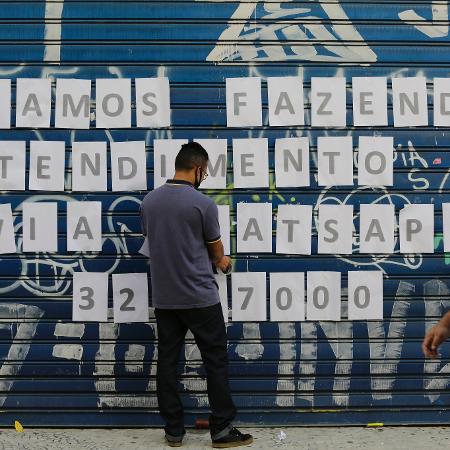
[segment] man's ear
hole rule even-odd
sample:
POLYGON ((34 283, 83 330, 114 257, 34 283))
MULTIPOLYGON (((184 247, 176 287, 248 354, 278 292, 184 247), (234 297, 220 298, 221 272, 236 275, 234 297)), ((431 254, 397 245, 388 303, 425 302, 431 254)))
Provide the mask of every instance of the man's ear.
POLYGON ((194 183, 201 182, 201 168, 202 167, 196 166, 194 173, 194 183), (198 181, 199 179, 200 181, 198 181))

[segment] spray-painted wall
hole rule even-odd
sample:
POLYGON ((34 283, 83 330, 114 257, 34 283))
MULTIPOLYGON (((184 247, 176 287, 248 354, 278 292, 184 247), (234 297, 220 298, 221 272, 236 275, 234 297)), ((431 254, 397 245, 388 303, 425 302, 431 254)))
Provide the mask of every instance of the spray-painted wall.
MULTIPOLYGON (((447 2, 319 1, 292 2, 178 1, 49 1, 3 2, 0 11, 0 76, 7 78, 27 77, 86 78, 168 76, 171 82, 172 128, 165 130, 120 129, 79 131, 13 129, 0 131, 0 140, 65 140, 69 159, 71 142, 90 140, 108 141, 145 140, 147 145, 149 189, 152 185, 153 143, 154 138, 223 138, 268 137, 271 154, 275 137, 310 136, 313 159, 312 187, 300 190, 274 188, 272 156, 271 190, 207 192, 220 204, 231 204, 234 222, 237 201, 272 201, 275 214, 278 204, 302 202, 316 207, 324 202, 359 204, 387 199, 398 208, 408 203, 435 203, 436 212, 436 252, 432 255, 394 255, 380 259, 356 253, 345 258, 316 255, 311 257, 247 256, 233 254, 236 270, 267 271, 339 270, 344 273, 355 268, 376 268, 385 272, 384 322, 296 323, 233 323, 228 326, 231 384, 243 423, 315 424, 449 422, 450 347, 444 347, 441 360, 424 362, 419 345, 424 333, 450 304, 449 258, 442 250, 441 203, 449 200, 450 179, 449 130, 430 127, 329 130, 305 127, 232 130, 226 128, 225 99, 225 77, 302 75, 308 97, 311 76, 345 76, 349 87, 352 76, 425 76, 430 84, 433 77, 450 77, 449 11, 447 2), (325 190, 317 187, 315 157, 317 135, 353 135, 380 135, 393 136, 396 148, 394 185, 393 189, 365 188, 325 190)), ((0 258, 0 358, 2 426, 16 419, 32 425, 159 425, 155 392, 155 320, 147 324, 71 323, 71 277, 73 271, 146 272, 146 260, 137 254, 141 241, 137 210, 144 194, 120 195, 113 193, 74 195, 68 190, 61 194, 3 193, 2 202, 12 203, 20 247, 21 203, 50 199, 59 203, 60 221, 64 225, 66 200, 76 198, 102 201, 104 242, 102 254, 17 254, 0 258)), ((190 338, 186 346, 182 381, 189 423, 206 411, 207 399, 198 350, 190 338)), ((389 121, 392 125, 392 102, 389 96, 389 121)), ((308 104, 305 119, 310 123, 308 104)))

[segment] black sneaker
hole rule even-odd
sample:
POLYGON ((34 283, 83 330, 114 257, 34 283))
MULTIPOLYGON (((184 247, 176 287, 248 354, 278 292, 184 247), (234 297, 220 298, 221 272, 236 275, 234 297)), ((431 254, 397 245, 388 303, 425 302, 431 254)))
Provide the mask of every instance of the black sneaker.
POLYGON ((226 435, 217 439, 212 439, 212 448, 228 448, 242 446, 251 444, 253 441, 253 437, 249 434, 245 434, 241 433, 238 429, 233 427, 226 435))
POLYGON ((184 435, 184 434, 180 436, 173 436, 166 434, 165 437, 166 444, 171 447, 181 447, 184 435))

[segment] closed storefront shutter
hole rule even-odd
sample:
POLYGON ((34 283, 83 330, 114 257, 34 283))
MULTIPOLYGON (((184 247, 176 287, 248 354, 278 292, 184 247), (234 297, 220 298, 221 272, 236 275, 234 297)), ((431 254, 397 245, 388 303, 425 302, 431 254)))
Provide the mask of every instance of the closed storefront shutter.
MULTIPOLYGON (((26 189, 28 189, 31 141, 64 141, 66 155, 64 191, 2 190, 1 204, 11 204, 18 252, 0 257, 0 425, 9 425, 17 419, 28 425, 69 426, 161 426, 156 399, 156 326, 152 309, 148 323, 113 323, 111 274, 148 272, 147 258, 139 253, 142 242, 138 210, 146 191, 112 191, 110 149, 112 142, 145 141, 148 188, 154 188, 154 140, 227 139, 226 189, 204 189, 217 204, 230 206, 231 250, 235 272, 262 272, 266 281, 266 321, 235 321, 231 314, 233 287, 228 276, 230 381, 241 423, 267 425, 448 423, 450 346, 443 346, 440 360, 424 361, 420 346, 425 332, 450 306, 449 256, 444 252, 442 204, 449 202, 449 126, 435 126, 433 114, 435 79, 450 77, 449 17, 448 2, 416 1, 254 1, 3 1, 0 10, 0 77, 12 80, 11 129, 0 129, 0 141, 26 141, 26 189), (18 78, 83 79, 92 81, 90 129, 64 129, 55 127, 55 80, 52 84, 51 126, 15 126, 18 78), (277 322, 270 313, 270 274, 279 272, 304 273, 315 271, 333 271, 341 273, 342 300, 340 321, 301 320, 277 322), (109 276, 109 322, 72 322, 72 277, 74 272, 107 272, 109 276), (76 252, 66 250, 67 203, 75 200, 102 202, 102 252, 76 252), (391 204, 396 208, 395 251, 387 255, 359 252, 360 209, 363 204, 391 204), (71 191, 72 143, 77 142, 107 142, 107 191, 71 191), (358 185, 357 160, 359 137, 393 137, 394 167, 393 186, 358 185), (135 79, 166 76, 170 82, 171 125, 160 128, 136 127, 135 79), (382 271, 383 291, 383 320, 350 320, 346 309, 349 271, 382 271), (262 125, 227 128, 226 78, 257 77, 261 79, 262 125), (23 252, 23 206, 27 203, 58 203, 58 250, 54 252, 23 252), (327 186, 318 182, 318 138, 350 136, 355 163, 353 185, 327 186), (351 254, 318 253, 318 205, 353 205, 354 222, 351 254), (269 121, 267 78, 298 77, 303 81, 305 124, 273 126, 269 121), (277 217, 283 204, 312 206, 311 255, 276 253, 277 217), (102 79, 131 79, 131 126, 96 128, 95 91, 102 79), (346 86, 346 126, 311 125, 311 84, 317 77, 344 78, 346 86), (239 251, 237 244, 238 204, 269 203, 272 209, 273 251, 239 251), (426 77, 429 121, 416 126, 394 126, 392 79, 426 77), (406 205, 434 204, 434 252, 400 252, 398 214, 406 205), (233 139, 267 139, 269 187, 238 187, 233 166, 233 139), (275 144, 278 139, 302 137, 309 142, 310 186, 284 188, 275 175, 275 144), (355 126, 352 100, 355 93, 354 77, 385 77, 387 81, 387 125, 355 126)), ((208 404, 205 375, 194 339, 188 334, 180 365, 180 383, 189 424, 207 416, 208 404)))

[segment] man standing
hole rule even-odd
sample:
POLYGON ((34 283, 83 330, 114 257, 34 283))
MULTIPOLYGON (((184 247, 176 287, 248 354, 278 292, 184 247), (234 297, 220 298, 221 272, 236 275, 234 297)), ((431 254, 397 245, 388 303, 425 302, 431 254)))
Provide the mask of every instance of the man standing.
POLYGON ((209 422, 213 448, 224 448, 250 444, 253 440, 251 435, 242 433, 231 425, 236 413, 229 387, 226 331, 217 286, 212 268, 212 264, 225 273, 231 268, 231 259, 224 254, 220 233, 217 207, 212 200, 196 190, 207 175, 208 154, 200 144, 192 142, 183 145, 175 160, 175 176, 164 185, 147 194, 142 203, 140 212, 143 234, 147 236, 152 286, 152 301, 155 311, 158 334, 157 393, 160 412, 165 422, 165 439, 170 446, 181 446, 185 430, 182 404, 177 389, 177 364, 186 333, 190 329, 200 351, 207 374, 207 387, 211 413, 209 422))

